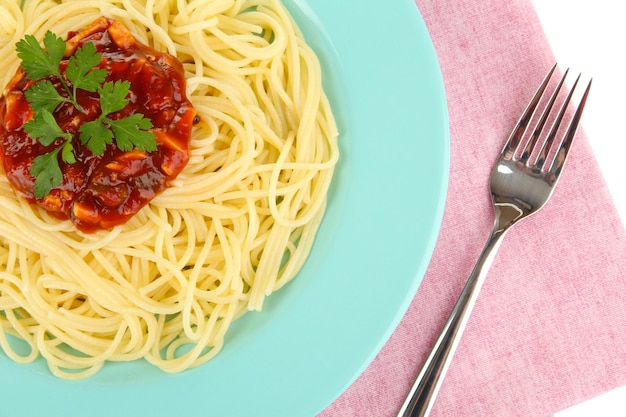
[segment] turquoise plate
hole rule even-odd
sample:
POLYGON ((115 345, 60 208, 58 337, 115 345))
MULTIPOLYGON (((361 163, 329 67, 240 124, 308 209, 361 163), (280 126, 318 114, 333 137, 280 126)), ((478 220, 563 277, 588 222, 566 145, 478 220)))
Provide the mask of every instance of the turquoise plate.
POLYGON ((327 91, 337 116, 340 129, 341 158, 331 190, 329 207, 309 260, 296 279, 267 301, 262 313, 249 313, 233 325, 222 351, 214 360, 198 368, 174 375, 163 373, 142 362, 107 364, 97 376, 76 383, 53 378, 42 360, 30 365, 17 365, 0 352, 0 417, 312 417, 324 409, 354 381, 379 351, 404 314, 419 285, 431 257, 442 218, 449 168, 449 139, 446 103, 440 69, 427 31, 413 0, 361 1, 315 0, 289 0, 285 2, 322 61, 327 91))

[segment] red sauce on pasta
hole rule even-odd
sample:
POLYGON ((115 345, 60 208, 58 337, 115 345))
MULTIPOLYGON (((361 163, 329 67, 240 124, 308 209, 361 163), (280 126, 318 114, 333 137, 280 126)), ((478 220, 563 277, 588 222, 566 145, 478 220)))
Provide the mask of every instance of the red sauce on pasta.
MULTIPOLYGON (((68 33, 66 53, 60 69, 63 75, 70 56, 85 43, 92 42, 102 57, 99 67, 108 71, 107 81, 128 80, 131 84, 128 105, 114 116, 122 118, 139 112, 152 121, 153 127, 151 131, 157 135, 157 150, 153 152, 121 151, 114 143, 107 145, 104 155, 96 156, 75 135, 82 124, 96 119, 100 112, 98 95, 79 90, 78 101, 84 110, 84 115, 63 102, 54 110, 53 115, 63 130, 74 134, 73 146, 76 162, 69 164, 59 161, 63 176, 62 183, 43 198, 35 199, 34 180, 30 173, 34 158, 48 152, 56 144, 46 147, 25 133, 23 126, 33 115, 23 93, 35 82, 27 79, 20 68, 0 98, 0 151, 5 174, 16 193, 30 202, 38 205, 60 218, 69 218, 81 231, 90 232, 122 224, 148 203, 178 175, 188 162, 190 136, 196 113, 186 96, 182 64, 172 56, 157 51, 138 42, 121 22, 100 18, 82 31, 68 33)), ((59 84, 58 93, 64 94, 59 84)))

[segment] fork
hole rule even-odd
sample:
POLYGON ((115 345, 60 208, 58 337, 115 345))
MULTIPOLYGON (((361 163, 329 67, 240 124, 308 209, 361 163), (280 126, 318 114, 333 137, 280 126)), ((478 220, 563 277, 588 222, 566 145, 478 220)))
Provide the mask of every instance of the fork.
POLYGON ((564 129, 568 106, 580 79, 579 75, 560 105, 554 107, 569 70, 565 71, 550 96, 547 89, 557 65, 555 64, 545 77, 511 133, 491 173, 490 187, 495 219, 492 231, 467 282, 403 404, 397 417, 425 417, 429 414, 486 276, 504 236, 511 226, 541 209, 550 198, 561 173, 571 147, 591 85, 590 80, 568 125, 564 129), (551 124, 547 135, 543 133, 546 126, 551 124), (539 104, 547 101, 541 113, 539 104), (555 139, 562 134, 561 140, 555 139))

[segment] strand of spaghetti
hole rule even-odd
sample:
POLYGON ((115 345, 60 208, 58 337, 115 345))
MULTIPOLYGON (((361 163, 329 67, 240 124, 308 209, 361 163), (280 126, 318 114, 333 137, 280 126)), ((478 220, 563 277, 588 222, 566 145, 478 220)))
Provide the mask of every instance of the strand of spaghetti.
MULTIPOLYGON (((199 270, 201 265, 204 265, 204 262, 208 255, 213 244, 213 239, 205 241, 201 249, 198 259, 189 275, 189 288, 185 295, 182 308, 183 330, 185 334, 191 339, 197 339, 198 337, 194 337, 195 335, 190 318, 191 310, 191 306, 195 297, 195 289, 196 289, 199 276, 199 270)), ((215 229, 219 222, 212 222, 212 226, 211 231, 217 235, 215 229)))
POLYGON ((166 29, 156 24, 153 18, 153 14, 148 12, 148 11, 154 3, 153 0, 141 2, 130 0, 122 0, 123 7, 128 13, 128 18, 133 21, 150 29, 150 31, 153 41, 153 45, 157 48, 162 50, 166 48, 169 54, 176 56, 176 48, 169 36, 166 29))
MULTIPOLYGON (((11 62, 11 56, 14 52, 14 44, 19 41, 23 35, 24 31, 24 20, 19 5, 17 1, 12 1, 5 4, 0 5, 0 19, 3 23, 0 29, 0 62, 11 62)), ((0 80, 4 86, 18 67, 16 62, 13 68, 0 76, 0 80)))
POLYGON ((311 219, 310 223, 303 228, 299 237, 295 251, 291 257, 291 261, 285 265, 282 273, 277 279, 274 285, 274 291, 278 290, 286 284, 300 271, 308 257, 314 242, 318 228, 321 223, 324 214, 324 210, 319 210, 315 216, 311 219))

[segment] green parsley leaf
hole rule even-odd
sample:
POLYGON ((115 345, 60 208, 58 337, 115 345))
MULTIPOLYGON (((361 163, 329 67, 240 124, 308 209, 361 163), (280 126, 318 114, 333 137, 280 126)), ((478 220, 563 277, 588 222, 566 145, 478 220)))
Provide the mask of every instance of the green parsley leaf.
POLYGON ((97 89, 100 96, 101 114, 97 120, 85 124, 79 129, 81 142, 86 145, 96 155, 101 155, 104 151, 107 144, 112 144, 113 137, 119 149, 123 151, 130 151, 134 148, 144 151, 155 151, 157 147, 155 134, 149 131, 153 126, 152 122, 141 114, 137 114, 121 119, 112 119, 107 116, 125 108, 129 101, 126 97, 129 93, 131 85, 129 81, 119 81, 107 82, 97 89))
POLYGON ((131 84, 127 80, 121 81, 119 80, 115 82, 105 82, 98 90, 100 97, 101 112, 103 116, 110 115, 108 114, 122 110, 128 104, 129 100, 126 98, 129 93, 131 84))
POLYGON ((51 152, 34 158, 30 171, 31 175, 35 178, 34 189, 36 198, 41 199, 50 193, 51 189, 61 184, 63 178, 61 170, 59 166, 58 158, 58 154, 61 148, 57 148, 51 152))
POLYGON ((118 148, 124 151, 130 151, 135 147, 142 151, 151 152, 157 150, 156 135, 148 130, 153 127, 152 122, 141 114, 134 114, 133 116, 118 120, 111 120, 107 119, 107 122, 113 131, 118 148))
POLYGON ((78 88, 90 92, 96 92, 100 86, 105 81, 107 73, 104 69, 92 69, 99 64, 101 59, 102 55, 96 51, 96 46, 92 43, 87 43, 77 50, 75 54, 70 57, 66 71, 66 75, 73 87, 75 95, 78 88))
POLYGON ((34 84, 30 88, 25 91, 26 100, 30 103, 31 108, 36 109, 45 109, 52 113, 59 104, 68 100, 60 95, 50 80, 46 80, 34 84))
POLYGON ((34 113, 34 117, 23 126, 25 132, 31 137, 40 141, 45 146, 50 146, 57 138, 64 138, 71 141, 72 135, 62 130, 59 126, 51 112, 45 108, 39 110, 34 113))
POLYGON ((83 144, 86 144, 90 151, 95 155, 101 155, 103 154, 107 144, 111 144, 113 139, 113 132, 103 123, 101 119, 99 119, 83 124, 79 129, 80 135, 80 139, 83 144))
POLYGON ((68 140, 63 144, 61 152, 61 157, 64 162, 68 164, 72 164, 76 162, 76 160, 75 156, 73 152, 73 147, 72 142, 68 140))
MULTIPOLYGON (((66 44, 64 40, 56 35, 51 31, 47 31, 44 37, 44 41, 43 42, 49 56, 52 64, 60 64, 61 60, 62 60, 65 53, 66 44)), ((56 66, 58 72, 59 65, 56 66)))
POLYGON ((44 44, 47 50, 44 50, 33 35, 27 35, 16 44, 17 55, 22 61, 22 68, 30 79, 35 80, 51 76, 56 76, 61 78, 59 69, 61 61, 65 52, 66 42, 48 30, 44 38, 44 44))

